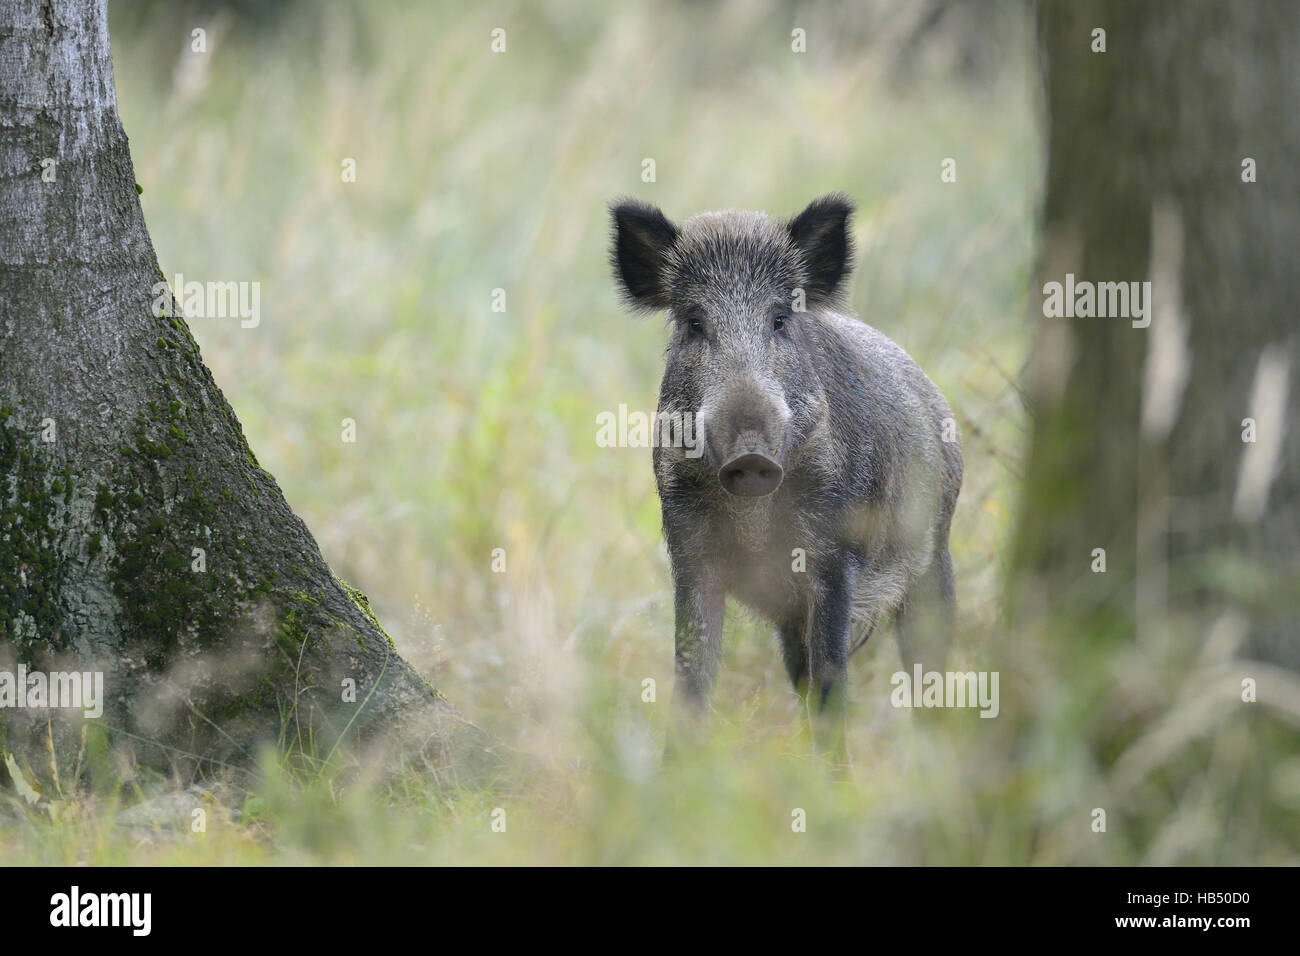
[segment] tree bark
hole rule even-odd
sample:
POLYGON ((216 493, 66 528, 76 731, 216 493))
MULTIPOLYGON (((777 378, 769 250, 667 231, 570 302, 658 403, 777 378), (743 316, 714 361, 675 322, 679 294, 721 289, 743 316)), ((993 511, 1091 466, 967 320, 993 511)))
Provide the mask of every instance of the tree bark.
POLYGON ((1300 299, 1300 108, 1300 6, 1285 1, 1134 3, 1124 0, 1042 3, 1039 24, 1045 65, 1048 159, 1041 280, 1151 281, 1153 309, 1148 329, 1119 318, 1041 318, 1034 364, 1036 414, 1015 565, 1031 591, 1061 615, 1129 640, 1145 615, 1162 616, 1172 609, 1237 609, 1249 620, 1248 651, 1258 656, 1300 667, 1295 628, 1300 530, 1300 384, 1296 304, 1300 299), (1091 573, 1094 548, 1106 548, 1107 573, 1091 573), (1094 52, 1094 29, 1105 29, 1106 52, 1094 52), (1244 419, 1254 419, 1256 441, 1243 441, 1244 419), (1251 159, 1256 181, 1244 181, 1251 159))
MULTIPOLYGON (((489 742, 398 656, 361 594, 333 577, 311 535, 250 451, 238 421, 204 365, 184 318, 155 315, 153 286, 163 279, 144 222, 126 138, 117 113, 104 0, 6 0, 0 20, 0 271, 0 669, 103 671, 107 699, 103 717, 87 722, 144 763, 189 772, 214 763, 247 766, 264 740, 318 759, 348 739, 445 766, 488 758, 489 742), (355 682, 355 701, 346 699, 347 681, 355 682)), ((81 722, 62 713, 0 709, 0 748, 16 753, 46 785, 76 763, 84 744, 81 722)))

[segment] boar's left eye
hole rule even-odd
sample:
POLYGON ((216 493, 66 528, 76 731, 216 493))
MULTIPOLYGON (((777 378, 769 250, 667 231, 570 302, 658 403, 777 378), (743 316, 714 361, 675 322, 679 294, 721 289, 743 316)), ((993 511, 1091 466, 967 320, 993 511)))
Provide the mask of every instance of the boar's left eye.
POLYGON ((787 317, 782 314, 776 314, 773 319, 773 328, 775 332, 783 329, 787 317))

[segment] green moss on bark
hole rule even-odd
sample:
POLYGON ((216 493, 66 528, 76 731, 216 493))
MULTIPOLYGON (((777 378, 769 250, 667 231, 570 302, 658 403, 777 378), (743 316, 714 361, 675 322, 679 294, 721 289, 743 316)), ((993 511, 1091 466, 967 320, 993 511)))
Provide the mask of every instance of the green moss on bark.
POLYGON ((63 586, 63 569, 59 558, 57 518, 72 491, 71 476, 65 472, 61 479, 43 462, 39 444, 39 429, 33 428, 30 433, 16 425, 12 409, 0 409, 0 496, 0 638, 15 644, 21 660, 29 661, 38 638, 49 641, 56 647, 61 646, 59 597, 63 586))
MULTIPOLYGON (((391 649, 396 650, 395 642, 383 627, 370 607, 367 596, 359 590, 336 576, 335 579, 352 601, 367 619, 384 638, 391 649)), ((365 646, 362 636, 358 632, 358 638, 363 647, 365 646)))

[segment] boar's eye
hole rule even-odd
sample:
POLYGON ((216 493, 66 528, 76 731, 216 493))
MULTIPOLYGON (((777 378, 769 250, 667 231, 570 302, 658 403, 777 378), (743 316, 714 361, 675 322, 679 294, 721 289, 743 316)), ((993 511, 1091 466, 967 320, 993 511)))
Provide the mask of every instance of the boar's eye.
POLYGON ((701 320, 697 317, 691 317, 688 321, 688 327, 693 332, 702 332, 703 328, 701 320))
POLYGON ((779 313, 773 317, 773 327, 774 331, 779 331, 783 329, 787 316, 779 313))

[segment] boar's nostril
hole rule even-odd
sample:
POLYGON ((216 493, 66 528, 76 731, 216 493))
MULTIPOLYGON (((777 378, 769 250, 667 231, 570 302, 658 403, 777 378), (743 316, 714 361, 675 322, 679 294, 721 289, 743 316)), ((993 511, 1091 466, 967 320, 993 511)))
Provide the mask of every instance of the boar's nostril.
POLYGON ((781 482, 783 475, 782 467, 774 460, 758 453, 750 453, 735 457, 722 466, 718 473, 719 481, 727 492, 740 497, 761 497, 774 492, 781 482))

